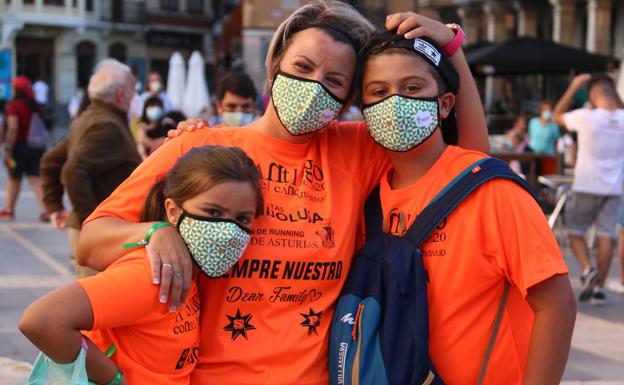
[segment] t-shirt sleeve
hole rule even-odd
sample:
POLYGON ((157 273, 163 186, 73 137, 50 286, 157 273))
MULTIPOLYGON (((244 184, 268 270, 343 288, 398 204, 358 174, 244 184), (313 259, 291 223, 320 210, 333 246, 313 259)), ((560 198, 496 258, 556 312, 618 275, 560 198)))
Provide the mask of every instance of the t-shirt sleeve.
POLYGON ((577 131, 587 126, 588 115, 584 109, 579 109, 569 112, 563 114, 563 120, 566 128, 570 131, 577 131))
POLYGON ((19 114, 18 110, 19 108, 18 104, 13 101, 9 103, 6 109, 7 116, 18 116, 19 114))
POLYGON ((155 312, 167 312, 166 305, 158 302, 158 286, 152 284, 147 260, 143 250, 125 256, 110 267, 94 276, 83 279, 77 281, 87 294, 93 311, 93 323, 92 330, 116 327, 141 323, 146 321, 149 317, 153 317, 155 312))
POLYGON ((525 297, 529 288, 555 275, 566 274, 568 270, 562 257, 556 240, 539 206, 529 193, 513 181, 505 180, 496 180, 482 186, 484 192, 483 197, 482 222, 484 239, 481 240, 486 257, 496 270, 501 271, 511 283, 519 289, 525 297))
POLYGON ((184 154, 206 135, 203 129, 190 133, 185 133, 178 137, 167 142, 140 164, 126 180, 114 190, 112 194, 97 207, 85 221, 85 223, 101 217, 115 217, 134 222, 139 222, 147 194, 154 184, 165 176, 176 162, 178 158, 184 154))

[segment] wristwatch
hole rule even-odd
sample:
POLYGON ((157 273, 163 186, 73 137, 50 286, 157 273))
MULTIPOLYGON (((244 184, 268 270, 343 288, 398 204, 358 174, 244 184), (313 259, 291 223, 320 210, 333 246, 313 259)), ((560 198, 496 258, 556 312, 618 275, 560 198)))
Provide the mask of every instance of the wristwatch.
POLYGON ((452 40, 443 47, 444 50, 447 56, 450 57, 460 48, 465 39, 465 35, 461 27, 457 24, 453 23, 451 24, 447 24, 447 27, 454 31, 455 35, 452 40))

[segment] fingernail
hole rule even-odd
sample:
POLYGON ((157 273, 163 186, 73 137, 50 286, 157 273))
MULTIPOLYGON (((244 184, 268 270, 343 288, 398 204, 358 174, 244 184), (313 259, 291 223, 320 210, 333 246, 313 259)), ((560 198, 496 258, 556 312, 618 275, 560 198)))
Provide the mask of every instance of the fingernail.
POLYGON ((161 297, 160 295, 160 302, 162 303, 166 303, 167 301, 167 297, 166 295, 162 295, 161 297))
POLYGON ((159 278, 153 278, 153 284, 158 285, 160 283, 159 278))
POLYGON ((173 305, 169 307, 169 312, 176 312, 177 310, 176 306, 173 306, 173 305))

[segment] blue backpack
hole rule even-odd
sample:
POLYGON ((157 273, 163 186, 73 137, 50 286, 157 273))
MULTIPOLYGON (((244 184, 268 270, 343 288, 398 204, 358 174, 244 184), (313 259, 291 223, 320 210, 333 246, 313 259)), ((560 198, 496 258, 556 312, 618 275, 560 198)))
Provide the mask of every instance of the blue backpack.
MULTIPOLYGON (((526 182, 510 170, 506 163, 498 159, 484 158, 470 166, 443 189, 418 216, 404 237, 394 236, 383 232, 383 218, 378 187, 369 197, 365 207, 367 223, 367 243, 355 256, 336 308, 330 332, 329 371, 332 385, 399 385, 444 384, 434 367, 429 355, 429 327, 427 293, 427 277, 419 247, 447 215, 481 184, 495 178, 506 178, 517 182, 535 196, 526 182)), ((506 282, 479 375, 475 383, 482 383, 501 320, 510 284, 506 282)))

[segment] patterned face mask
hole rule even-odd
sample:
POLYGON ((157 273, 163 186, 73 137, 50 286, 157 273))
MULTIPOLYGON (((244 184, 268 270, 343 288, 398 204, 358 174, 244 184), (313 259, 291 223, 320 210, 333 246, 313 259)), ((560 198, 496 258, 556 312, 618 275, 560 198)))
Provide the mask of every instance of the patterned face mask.
POLYGON ((241 257, 251 237, 251 231, 231 220, 198 216, 183 212, 178 221, 177 227, 188 248, 193 259, 203 272, 210 277, 217 277, 226 273, 241 257))
POLYGON ((400 152, 408 151, 418 146, 431 136, 439 124, 439 111, 437 98, 412 98, 399 95, 393 95, 374 103, 364 106, 363 115, 373 139, 380 145, 388 150, 400 152))
POLYGON ((337 117, 345 102, 335 96, 321 84, 315 81, 301 78, 279 72, 274 79, 271 90, 272 100, 279 118, 281 122, 290 134, 294 136, 307 134, 318 131, 326 126, 337 117))

